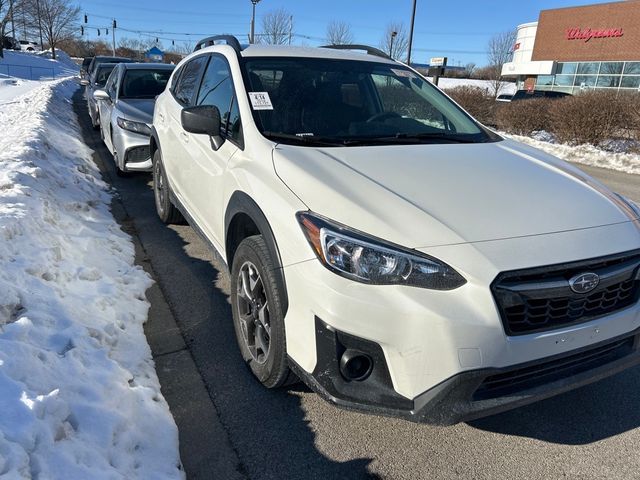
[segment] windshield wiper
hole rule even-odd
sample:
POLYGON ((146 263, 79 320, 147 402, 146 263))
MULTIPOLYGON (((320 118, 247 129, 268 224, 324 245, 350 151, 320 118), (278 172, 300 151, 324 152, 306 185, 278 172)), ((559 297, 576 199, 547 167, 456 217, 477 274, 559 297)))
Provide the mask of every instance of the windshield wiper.
POLYGON ((266 137, 277 142, 278 140, 293 141, 302 144, 308 145, 325 146, 341 146, 345 145, 344 141, 340 139, 336 139, 328 137, 324 137, 312 135, 297 135, 280 132, 264 131, 261 133, 266 137))
POLYGON ((388 144, 415 144, 417 140, 419 143, 436 143, 442 141, 449 143, 481 143, 485 140, 474 135, 473 136, 458 134, 446 134, 438 132, 425 132, 423 133, 408 134, 406 133, 398 133, 394 135, 363 137, 356 137, 345 140, 345 145, 361 145, 385 143, 388 144))

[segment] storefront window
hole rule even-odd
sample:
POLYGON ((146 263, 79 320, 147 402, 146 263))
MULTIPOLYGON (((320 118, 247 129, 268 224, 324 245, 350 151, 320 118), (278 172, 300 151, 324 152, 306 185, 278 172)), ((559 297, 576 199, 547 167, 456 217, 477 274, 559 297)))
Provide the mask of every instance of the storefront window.
POLYGON ((610 87, 617 88, 620 83, 620 76, 606 75, 599 75, 597 82, 597 87, 610 87))
POLYGON ((538 86, 551 86, 553 83, 553 78, 555 78, 551 75, 541 75, 537 77, 536 84, 538 86))
POLYGON ((622 73, 623 66, 623 62, 601 62, 600 72, 599 70, 600 75, 616 75, 622 73))
POLYGON ((640 76, 623 76, 622 78, 621 87, 624 88, 634 88, 636 89, 640 88, 640 76))
POLYGON ((580 87, 593 87, 596 85, 596 81, 597 77, 594 75, 579 75, 575 77, 575 86, 580 87))
POLYGON ((588 62, 586 63, 579 63, 577 71, 578 74, 598 74, 599 62, 588 62))
POLYGON ((577 62, 572 62, 570 63, 558 63, 556 73, 559 74, 564 74, 571 75, 575 74, 577 67, 577 62))
POLYGON ((556 75, 555 78, 554 85, 565 86, 572 86, 574 81, 574 76, 572 75, 556 75))
POLYGON ((627 62, 625 66, 624 73, 627 74, 640 74, 640 62, 627 62))

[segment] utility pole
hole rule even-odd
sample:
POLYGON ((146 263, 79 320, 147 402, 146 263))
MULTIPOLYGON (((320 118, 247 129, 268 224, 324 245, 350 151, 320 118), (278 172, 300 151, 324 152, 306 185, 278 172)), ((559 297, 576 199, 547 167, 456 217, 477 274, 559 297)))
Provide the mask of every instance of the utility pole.
POLYGON ((251 0, 252 6, 252 10, 251 29, 250 40, 250 44, 254 44, 255 42, 255 15, 257 2, 258 4, 260 0, 251 0))
POLYGON ((112 26, 112 49, 113 55, 115 58, 116 54, 116 47, 115 32, 117 25, 116 21, 117 20, 113 19, 112 26))
POLYGON ((291 45, 292 38, 293 20, 293 15, 291 15, 290 18, 289 31, 288 44, 291 45))
POLYGON ((397 33, 396 31, 392 31, 391 34, 390 44, 389 57, 393 58, 393 46, 394 40, 397 35, 397 33))
POLYGON ((414 29, 415 20, 416 6, 417 0, 413 0, 412 14, 410 28, 407 59, 407 65, 411 66, 412 43, 413 43, 414 29))

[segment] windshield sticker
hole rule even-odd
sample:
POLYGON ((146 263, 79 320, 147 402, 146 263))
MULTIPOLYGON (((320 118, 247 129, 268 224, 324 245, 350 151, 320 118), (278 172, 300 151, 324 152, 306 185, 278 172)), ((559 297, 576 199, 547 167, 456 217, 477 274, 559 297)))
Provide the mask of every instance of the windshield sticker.
POLYGON ((255 110, 274 110, 268 92, 248 92, 252 107, 255 110))
POLYGON ((396 76, 401 77, 411 78, 415 77, 414 73, 408 70, 393 69, 393 67, 391 70, 396 76))

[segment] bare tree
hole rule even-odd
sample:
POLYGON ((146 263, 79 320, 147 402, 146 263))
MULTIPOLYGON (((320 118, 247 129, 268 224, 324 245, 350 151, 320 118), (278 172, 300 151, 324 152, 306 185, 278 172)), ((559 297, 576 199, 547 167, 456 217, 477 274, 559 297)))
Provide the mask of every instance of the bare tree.
POLYGON ((389 22, 387 25, 384 35, 381 40, 380 45, 381 49, 390 55, 393 59, 406 59, 408 51, 408 45, 409 41, 407 32, 404 23, 400 22, 389 22))
POLYGON ((511 30, 494 35, 489 41, 487 46, 488 70, 489 79, 491 83, 490 90, 493 96, 497 96, 504 83, 501 79, 502 75, 502 69, 504 64, 511 60, 516 37, 516 30, 511 30))
POLYGON ((52 58, 56 59, 56 54, 55 47, 62 41, 71 38, 76 34, 77 26, 80 10, 78 6, 72 5, 69 0, 33 0, 26 2, 27 8, 26 10, 29 23, 34 28, 38 28, 40 20, 44 39, 51 49, 52 53, 52 58))
POLYGON ((283 8, 268 12, 262 19, 262 34, 258 35, 258 39, 259 43, 278 45, 282 45, 290 43, 291 37, 293 33, 293 18, 291 14, 283 8))
POLYGON ((327 40, 330 45, 337 45, 352 44, 354 40, 354 37, 349 24, 343 21, 334 20, 329 23, 327 27, 326 34, 327 40))
POLYGON ((18 0, 10 1, 12 0, 0 0, 0 58, 3 58, 3 44, 2 37, 4 37, 6 33, 6 29, 7 25, 12 19, 14 13, 18 4, 18 0))

